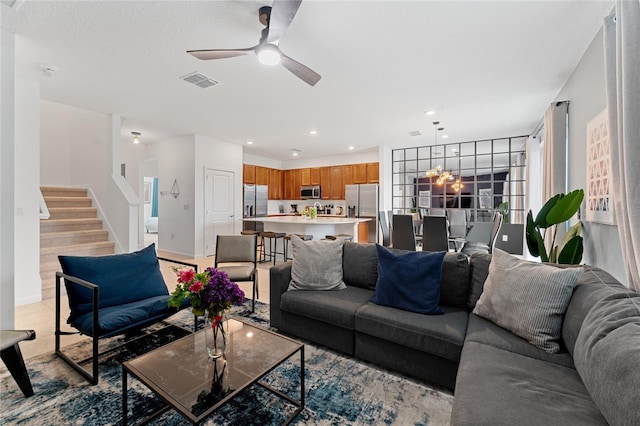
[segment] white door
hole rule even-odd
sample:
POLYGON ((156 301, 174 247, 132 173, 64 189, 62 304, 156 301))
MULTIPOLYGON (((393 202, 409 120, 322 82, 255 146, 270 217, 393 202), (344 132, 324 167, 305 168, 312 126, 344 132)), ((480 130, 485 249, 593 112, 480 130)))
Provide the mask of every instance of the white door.
POLYGON ((206 169, 205 176, 205 254, 207 256, 211 256, 215 254, 215 247, 217 235, 232 235, 234 232, 234 211, 233 188, 234 174, 230 172, 212 169, 206 169))

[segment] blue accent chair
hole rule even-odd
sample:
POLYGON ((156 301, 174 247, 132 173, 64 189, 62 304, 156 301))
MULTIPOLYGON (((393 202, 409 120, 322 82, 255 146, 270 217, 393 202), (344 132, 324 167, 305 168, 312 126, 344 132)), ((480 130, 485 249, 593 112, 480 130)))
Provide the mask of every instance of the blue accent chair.
MULTIPOLYGON (((155 243, 151 245, 137 252, 102 256, 58 256, 63 272, 56 272, 56 314, 55 353, 94 385, 98 383, 98 359, 101 354, 98 350, 98 339, 124 334, 129 334, 165 319, 179 310, 168 306, 169 293, 159 267, 159 259, 194 267, 197 273, 197 265, 157 257, 155 243), (81 361, 75 361, 61 350, 60 339, 61 335, 81 333, 92 338, 92 357, 81 361), (60 315, 61 279, 64 279, 70 310, 70 315, 66 322, 79 332, 61 332, 60 327, 60 315), (80 365, 92 360, 92 374, 80 365)), ((181 309, 189 306, 187 300, 181 309)))

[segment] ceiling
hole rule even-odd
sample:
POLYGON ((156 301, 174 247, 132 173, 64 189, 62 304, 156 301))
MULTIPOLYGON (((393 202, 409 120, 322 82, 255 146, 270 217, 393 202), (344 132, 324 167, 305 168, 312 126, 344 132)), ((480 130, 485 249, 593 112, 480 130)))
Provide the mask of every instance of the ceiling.
POLYGON ((430 145, 434 143, 434 120, 439 120, 450 142, 530 134, 540 121, 548 104, 555 98, 613 7, 613 1, 304 1, 279 46, 285 54, 317 71, 323 78, 312 88, 280 66, 268 67, 259 63, 254 55, 204 62, 186 54, 185 50, 248 47, 256 45, 263 27, 258 20, 258 9, 270 1, 27 1, 18 0, 11 9, 2 2, 2 28, 16 33, 16 75, 39 80, 43 99, 91 110, 122 115, 122 138, 130 138, 131 131, 141 131, 143 142, 152 143, 192 132, 237 144, 253 141, 243 152, 279 160, 291 160, 291 149, 300 149, 299 159, 373 150, 383 144, 394 146, 430 145), (182 81, 180 77, 196 71, 222 83, 205 90, 182 81), (45 76, 38 63, 52 64, 59 69, 50 77, 45 76), (425 116, 426 110, 436 110, 435 116, 425 116))

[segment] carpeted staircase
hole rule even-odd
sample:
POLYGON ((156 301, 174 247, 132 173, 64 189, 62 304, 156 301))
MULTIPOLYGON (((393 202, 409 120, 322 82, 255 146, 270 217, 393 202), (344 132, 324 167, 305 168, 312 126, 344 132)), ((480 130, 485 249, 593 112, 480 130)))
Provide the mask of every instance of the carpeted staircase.
POLYGON ((40 220, 40 273, 42 281, 42 300, 55 298, 55 272, 61 270, 57 255, 105 255, 114 253, 114 243, 108 240, 108 231, 102 229, 102 220, 97 218, 97 209, 92 206, 92 200, 88 197, 86 189, 78 188, 50 187, 41 187, 41 191, 50 214, 50 218, 40 220))

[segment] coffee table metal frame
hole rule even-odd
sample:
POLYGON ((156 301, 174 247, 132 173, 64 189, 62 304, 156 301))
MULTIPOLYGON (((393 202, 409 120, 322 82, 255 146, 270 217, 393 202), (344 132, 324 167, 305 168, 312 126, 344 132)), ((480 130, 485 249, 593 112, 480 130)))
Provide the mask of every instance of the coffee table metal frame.
MULTIPOLYGON (((146 378, 145 374, 136 368, 128 361, 122 364, 122 397, 123 425, 128 425, 128 415, 127 376, 131 375, 137 379, 153 392, 159 398, 164 401, 165 405, 143 419, 139 424, 145 424, 172 408, 179 413, 192 424, 199 424, 221 407, 255 383, 261 386, 281 398, 287 401, 297 408, 290 415, 283 424, 287 425, 305 408, 304 344, 274 332, 256 327, 244 321, 233 319, 231 321, 239 321, 245 326, 251 327, 260 333, 269 333, 292 342, 298 345, 279 359, 244 385, 235 390, 198 416, 184 409, 173 397, 158 386, 150 379, 146 378), (296 354, 300 353, 300 400, 296 400, 261 380, 265 376, 296 354)), ((203 330, 170 343, 134 359, 138 360, 154 352, 170 350, 172 346, 184 339, 194 338, 203 330)))

